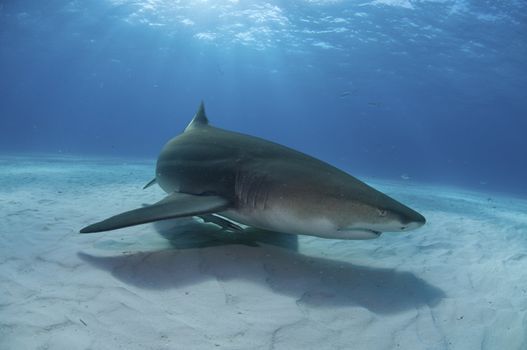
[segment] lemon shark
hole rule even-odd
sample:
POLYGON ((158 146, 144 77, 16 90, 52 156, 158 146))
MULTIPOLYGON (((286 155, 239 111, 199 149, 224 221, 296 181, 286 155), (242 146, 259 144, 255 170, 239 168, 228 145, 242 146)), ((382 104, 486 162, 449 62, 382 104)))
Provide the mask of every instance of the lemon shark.
POLYGON ((168 219, 197 216, 231 230, 241 229, 247 226, 271 231, 336 239, 369 239, 379 237, 382 232, 397 232, 415 229, 425 224, 425 218, 419 213, 343 171, 322 161, 287 147, 259 138, 210 126, 202 101, 197 112, 183 133, 173 138, 164 146, 157 160, 155 178, 145 188, 157 183, 168 195, 160 201, 152 205, 122 213, 83 228, 80 233, 99 232, 168 219))

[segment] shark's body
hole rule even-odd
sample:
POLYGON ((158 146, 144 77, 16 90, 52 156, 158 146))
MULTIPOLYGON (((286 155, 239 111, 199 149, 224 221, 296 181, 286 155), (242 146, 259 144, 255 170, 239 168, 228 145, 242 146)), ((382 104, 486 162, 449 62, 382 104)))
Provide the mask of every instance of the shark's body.
POLYGON ((376 238, 384 231, 405 231, 422 226, 426 220, 420 214, 335 167, 302 153, 266 140, 209 126, 202 104, 186 131, 169 141, 162 150, 157 162, 156 177, 146 187, 156 182, 169 196, 154 205, 121 214, 82 229, 82 233, 105 231, 138 224, 176 217, 198 216, 226 227, 238 228, 240 224, 273 231, 343 239, 363 239, 376 238))

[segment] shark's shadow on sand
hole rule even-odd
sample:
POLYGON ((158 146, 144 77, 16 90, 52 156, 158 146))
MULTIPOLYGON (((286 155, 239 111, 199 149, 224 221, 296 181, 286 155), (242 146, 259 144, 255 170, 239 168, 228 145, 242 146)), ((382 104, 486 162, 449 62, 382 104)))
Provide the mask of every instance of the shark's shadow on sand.
POLYGON ((377 314, 393 314, 427 305, 432 308, 446 295, 443 291, 409 272, 355 265, 348 262, 308 256, 298 253, 297 236, 277 233, 252 230, 234 233, 219 231, 214 225, 204 225, 191 220, 171 220, 154 224, 155 229, 170 242, 174 249, 151 252, 141 252, 108 257, 98 257, 81 252, 77 255, 83 260, 98 268, 109 271, 116 279, 138 288, 155 289, 183 288, 211 279, 217 279, 223 282, 231 280, 247 280, 278 293, 296 298, 298 303, 308 307, 326 307, 361 306, 377 314))

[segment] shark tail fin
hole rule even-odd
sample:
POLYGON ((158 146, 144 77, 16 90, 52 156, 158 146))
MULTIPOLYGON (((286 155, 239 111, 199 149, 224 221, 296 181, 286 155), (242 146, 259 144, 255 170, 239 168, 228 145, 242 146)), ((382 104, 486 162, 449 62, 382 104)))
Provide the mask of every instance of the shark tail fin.
POLYGON ((191 121, 188 125, 185 130, 186 131, 190 130, 194 128, 208 125, 208 119, 205 112, 204 102, 202 100, 201 102, 198 109, 198 110, 191 121))
POLYGON ((80 233, 89 233, 107 231, 161 220, 184 217, 195 216, 222 211, 228 207, 229 203, 226 199, 216 196, 202 196, 179 193, 173 193, 162 200, 152 205, 125 212, 88 226, 80 230, 80 233))

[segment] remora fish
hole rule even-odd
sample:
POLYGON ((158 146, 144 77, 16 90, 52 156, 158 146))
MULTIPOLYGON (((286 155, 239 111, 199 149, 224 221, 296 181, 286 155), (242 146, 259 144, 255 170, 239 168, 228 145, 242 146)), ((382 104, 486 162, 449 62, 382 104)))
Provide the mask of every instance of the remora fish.
POLYGON ((360 181, 354 177, 322 161, 284 146, 258 138, 210 126, 202 102, 196 114, 183 133, 170 140, 163 148, 158 158, 155 178, 144 187, 157 183, 169 196, 150 206, 129 211, 83 228, 80 232, 87 233, 105 231, 166 219, 195 216, 200 216, 206 221, 216 223, 228 229, 239 229, 241 224, 272 231, 341 239, 366 239, 377 238, 384 231, 406 231, 418 228, 425 223, 425 218, 417 212, 360 181))

